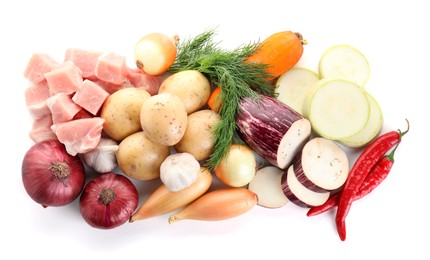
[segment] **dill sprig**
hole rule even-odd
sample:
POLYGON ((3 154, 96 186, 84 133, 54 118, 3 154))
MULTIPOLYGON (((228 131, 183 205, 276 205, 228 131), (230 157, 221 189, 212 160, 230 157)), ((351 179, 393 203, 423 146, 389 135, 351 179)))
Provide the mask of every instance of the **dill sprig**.
POLYGON ((252 54, 257 50, 258 43, 249 43, 232 50, 223 49, 219 47, 219 43, 214 43, 213 38, 215 31, 212 29, 204 32, 191 39, 186 40, 177 44, 177 56, 175 62, 168 71, 173 73, 186 70, 196 70, 204 74, 210 80, 212 84, 220 87, 222 91, 218 98, 222 99, 222 105, 220 111, 221 120, 214 129, 215 145, 211 155, 205 164, 208 168, 213 169, 217 166, 228 151, 232 143, 236 140, 236 127, 235 118, 238 111, 241 99, 245 97, 253 97, 258 98, 258 93, 274 96, 275 87, 266 79, 270 77, 266 70, 268 65, 248 62, 245 62, 246 58, 252 54))

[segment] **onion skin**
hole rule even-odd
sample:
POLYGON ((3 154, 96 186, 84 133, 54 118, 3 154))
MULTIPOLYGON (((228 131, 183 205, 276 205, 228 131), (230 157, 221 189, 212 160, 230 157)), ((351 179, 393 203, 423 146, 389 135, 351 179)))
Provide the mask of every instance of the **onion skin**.
POLYGON ((85 221, 92 227, 102 229, 113 229, 123 224, 128 221, 130 217, 137 207, 138 203, 138 193, 136 188, 132 182, 125 176, 113 173, 107 173, 98 176, 87 184, 84 189, 80 198, 80 212, 85 221), (102 195, 105 190, 111 191, 105 196, 102 195))
POLYGON ((245 213, 252 209, 257 203, 257 198, 256 194, 249 190, 244 188, 225 188, 223 189, 215 190, 205 194, 180 211, 170 216, 168 220, 169 224, 175 223, 175 222, 186 219, 210 221, 218 221, 236 217, 245 213))
POLYGON ((79 157, 68 154, 64 145, 57 140, 47 140, 33 145, 26 153, 23 159, 22 166, 22 180, 26 191, 31 198, 36 202, 40 204, 44 207, 53 206, 64 206, 75 200, 79 195, 83 189, 86 177, 84 165, 79 157))
POLYGON ((175 35, 174 37, 169 37, 161 33, 155 32, 144 36, 136 43, 134 56, 137 68, 141 69, 145 73, 152 76, 156 75, 160 75, 168 70, 168 69, 174 62, 176 58, 177 51, 176 47, 176 43, 179 39, 179 37, 175 35))
POLYGON ((214 170, 216 176, 220 180, 225 184, 232 187, 242 187, 250 183, 255 175, 257 170, 257 164, 255 156, 252 150, 248 146, 240 144, 231 144, 229 151, 214 170))

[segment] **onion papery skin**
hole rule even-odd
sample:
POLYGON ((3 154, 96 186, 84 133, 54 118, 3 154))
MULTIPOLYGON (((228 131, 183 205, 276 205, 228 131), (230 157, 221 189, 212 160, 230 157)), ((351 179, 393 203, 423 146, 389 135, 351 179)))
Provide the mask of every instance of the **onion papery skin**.
POLYGON ((114 173, 107 173, 98 176, 87 184, 84 189, 80 198, 80 212, 85 221, 92 227, 100 229, 113 229, 129 221, 130 217, 136 209, 138 204, 138 193, 136 188, 132 182, 126 177, 122 175, 114 173), (100 194, 105 189, 109 189, 114 192, 114 195, 109 203, 101 203, 100 194))
POLYGON ((84 165, 79 157, 68 154, 64 145, 57 140, 47 140, 33 145, 26 153, 23 159, 22 166, 22 179, 24 187, 29 196, 36 202, 40 204, 44 207, 55 206, 64 206, 70 203, 76 199, 82 191, 85 184, 86 177, 84 165), (55 169, 63 169, 60 174, 55 169))

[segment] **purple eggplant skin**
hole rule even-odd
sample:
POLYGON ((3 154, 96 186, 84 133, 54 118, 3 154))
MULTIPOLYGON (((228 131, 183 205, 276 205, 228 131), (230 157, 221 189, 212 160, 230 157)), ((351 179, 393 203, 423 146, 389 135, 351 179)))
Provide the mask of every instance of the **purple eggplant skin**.
POLYGON ((278 165, 278 150, 282 139, 290 128, 292 124, 299 120, 304 119, 303 116, 285 104, 275 98, 263 95, 260 95, 260 98, 246 97, 241 100, 238 112, 236 115, 236 123, 239 135, 245 143, 249 145, 252 150, 272 164, 281 168, 287 167, 278 165))

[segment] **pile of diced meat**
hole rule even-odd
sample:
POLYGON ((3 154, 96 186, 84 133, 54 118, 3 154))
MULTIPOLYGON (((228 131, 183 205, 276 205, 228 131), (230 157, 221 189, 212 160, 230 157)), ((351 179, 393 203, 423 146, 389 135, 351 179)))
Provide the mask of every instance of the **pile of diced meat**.
POLYGON ((127 67, 126 58, 117 54, 74 48, 66 50, 64 61, 58 62, 48 55, 43 53, 36 53, 32 55, 24 72, 24 76, 29 80, 30 84, 25 91, 25 99, 28 110, 34 121, 29 136, 35 142, 53 139, 57 139, 64 144, 71 155, 88 152, 96 147, 103 133, 103 126, 104 120, 99 115, 103 104, 109 95, 120 89, 130 87, 143 88, 152 95, 156 94, 165 76, 152 76, 144 74, 140 69, 127 67))

